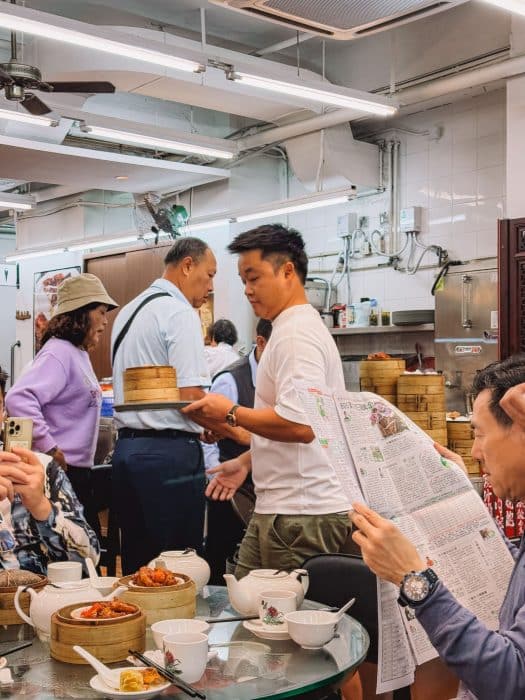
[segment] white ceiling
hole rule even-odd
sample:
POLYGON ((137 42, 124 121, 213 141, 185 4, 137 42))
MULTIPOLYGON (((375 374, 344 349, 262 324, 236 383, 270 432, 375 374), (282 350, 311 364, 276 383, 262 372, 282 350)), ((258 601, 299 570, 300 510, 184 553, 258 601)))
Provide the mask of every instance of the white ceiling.
MULTIPOLYGON (((203 76, 168 75, 154 67, 134 66, 110 55, 24 37, 21 57, 42 68, 47 79, 109 79, 117 86, 118 94, 98 96, 41 96, 61 114, 86 113, 135 121, 138 132, 144 123, 222 138, 254 122, 280 123, 307 117, 320 110, 282 97, 264 96, 225 81, 223 73, 209 68, 203 76)), ((372 90, 389 83, 390 79, 403 80, 507 45, 509 41, 509 15, 474 1, 394 30, 351 42, 326 41, 326 77, 343 86, 372 90)), ((158 40, 160 24, 168 40, 187 45, 200 40, 201 9, 204 9, 208 44, 247 54, 294 37, 296 32, 270 22, 222 9, 203 0, 32 0, 26 0, 23 6, 68 18, 132 31, 158 40)), ((122 164, 108 159, 101 168, 100 157, 48 148, 14 145, 0 130, 0 178, 73 185, 81 189, 116 189, 135 192, 188 186, 222 177, 220 173, 179 171, 155 161, 148 165, 134 163, 127 184, 117 187, 114 178, 122 164)), ((323 41, 317 37, 299 44, 300 67, 320 71, 323 41)), ((295 46, 264 58, 294 66, 297 58, 295 46)), ((7 60, 9 53, 9 35, 0 31, 0 60, 7 60)))

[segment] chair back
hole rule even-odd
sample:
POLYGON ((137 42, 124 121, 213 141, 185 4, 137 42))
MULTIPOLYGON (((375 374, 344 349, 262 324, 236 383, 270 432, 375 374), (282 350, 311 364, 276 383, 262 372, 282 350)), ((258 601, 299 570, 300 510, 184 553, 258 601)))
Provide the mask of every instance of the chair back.
POLYGON ((366 660, 377 664, 378 643, 377 581, 376 577, 368 568, 360 556, 347 554, 319 554, 308 558, 301 566, 309 573, 309 585, 307 593, 308 599, 330 606, 341 607, 354 596, 356 600, 349 614, 364 626, 370 636, 370 645, 366 660))

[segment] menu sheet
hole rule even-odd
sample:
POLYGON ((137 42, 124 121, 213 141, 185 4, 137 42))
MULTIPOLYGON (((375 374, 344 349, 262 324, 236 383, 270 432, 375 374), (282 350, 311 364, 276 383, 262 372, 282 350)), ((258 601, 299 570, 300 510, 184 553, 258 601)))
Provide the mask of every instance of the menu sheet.
MULTIPOLYGON (((498 628, 498 615, 513 567, 514 561, 497 527, 462 468, 437 454, 430 437, 395 407, 379 396, 371 393, 333 393, 328 389, 297 381, 296 388, 317 439, 326 450, 328 458, 350 502, 363 502, 398 525, 459 601, 491 629, 498 628)), ((398 587, 385 581, 378 581, 379 653, 377 688, 379 694, 412 684, 416 666, 439 656, 410 608, 398 606, 398 587)))

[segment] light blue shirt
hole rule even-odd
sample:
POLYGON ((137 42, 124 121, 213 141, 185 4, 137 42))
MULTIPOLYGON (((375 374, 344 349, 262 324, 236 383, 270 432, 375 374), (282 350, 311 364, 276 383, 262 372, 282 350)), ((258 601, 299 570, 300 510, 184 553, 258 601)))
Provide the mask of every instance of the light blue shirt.
MULTIPOLYGON (((178 288, 168 280, 160 278, 154 281, 150 287, 121 309, 115 321, 112 332, 112 348, 121 330, 139 304, 147 297, 160 292, 168 292, 170 296, 160 297, 148 303, 138 312, 116 354, 113 369, 114 404, 123 403, 123 373, 126 368, 148 365, 172 365, 176 370, 178 387, 206 387, 211 385, 204 354, 204 344, 198 314, 178 288)), ((175 409, 115 412, 116 428, 126 427, 134 429, 176 429, 199 433, 202 429, 175 409)))
MULTIPOLYGON (((234 403, 237 403, 239 397, 237 384, 232 374, 228 372, 222 372, 213 382, 210 389, 210 392, 222 394, 228 398, 234 403)), ((216 466, 220 463, 219 454, 219 448, 217 443, 208 444, 203 442, 203 448, 206 470, 216 466)), ((255 387, 257 368, 257 361, 255 357, 255 346, 250 353, 248 360, 250 365, 252 382, 255 387)))

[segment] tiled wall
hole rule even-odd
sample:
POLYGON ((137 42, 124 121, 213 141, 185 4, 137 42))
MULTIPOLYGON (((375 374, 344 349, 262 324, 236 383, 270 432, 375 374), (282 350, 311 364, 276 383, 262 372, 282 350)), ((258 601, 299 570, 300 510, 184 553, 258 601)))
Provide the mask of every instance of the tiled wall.
MULTIPOLYGON (((420 241, 425 244, 436 244, 448 249, 451 258, 465 260, 496 255, 497 235, 497 220, 505 216, 505 147, 506 119, 504 90, 499 90, 485 95, 399 119, 396 130, 387 132, 385 138, 396 138, 401 142, 400 185, 401 207, 418 205, 424 208, 420 241)), ((352 300, 357 301, 361 296, 376 297, 384 308, 397 309, 433 308, 434 300, 430 293, 436 270, 423 270, 412 276, 389 269, 352 272, 352 300)), ((369 231, 380 227, 379 214, 388 209, 388 196, 375 195, 349 204, 289 216, 289 224, 296 227, 304 234, 310 256, 337 251, 342 245, 336 234, 337 217, 349 210, 369 218, 369 231)), ((312 275, 334 267, 336 257, 325 257, 311 260, 310 271, 312 275)), ((301 184, 292 179, 289 196, 296 196, 305 192, 301 184)), ((381 261, 375 256, 354 262, 354 265, 371 265, 381 261)), ((430 255, 423 260, 423 265, 435 263, 437 257, 430 255)), ((346 302, 344 289, 341 284, 339 297, 346 302)))

